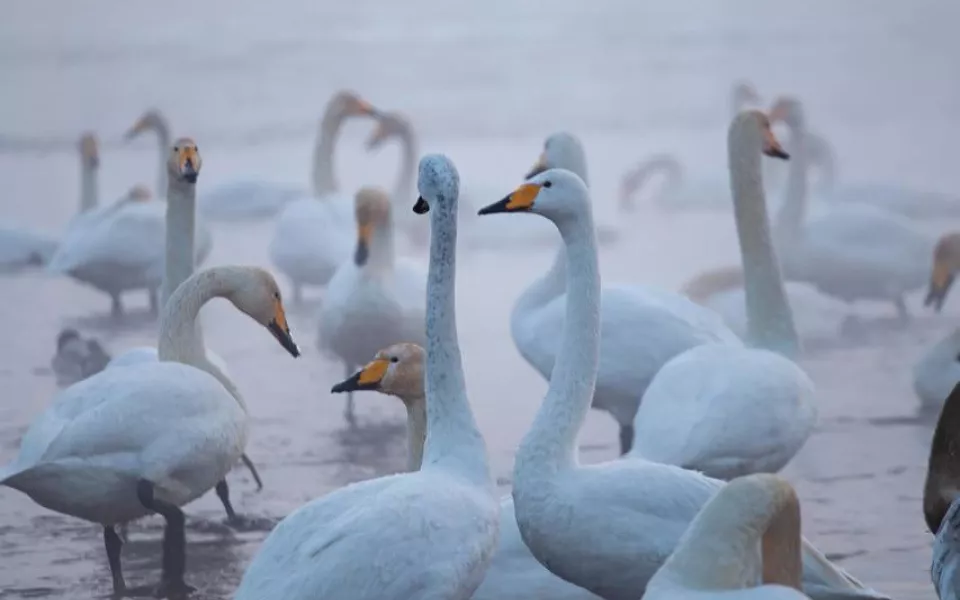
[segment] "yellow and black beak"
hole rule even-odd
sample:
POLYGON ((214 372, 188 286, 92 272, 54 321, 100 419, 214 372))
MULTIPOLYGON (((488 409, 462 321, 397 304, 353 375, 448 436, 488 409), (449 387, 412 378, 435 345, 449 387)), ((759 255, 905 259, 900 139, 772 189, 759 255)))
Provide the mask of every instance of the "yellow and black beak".
POLYGON ((529 183, 525 183, 520 186, 513 192, 499 201, 482 208, 478 211, 478 215, 482 215, 513 212, 525 212, 531 210, 539 193, 541 188, 541 184, 529 183))
POLYGON ((413 212, 419 215, 426 214, 430 209, 429 203, 421 196, 419 196, 413 208, 413 212))
POLYGON ((274 317, 267 326, 267 328, 285 350, 286 350, 295 358, 300 356, 300 350, 292 338, 283 307, 278 297, 274 302, 274 317))
POLYGON ((371 224, 364 224, 358 226, 358 235, 357 244, 354 256, 354 261, 357 266, 361 266, 365 265, 369 257, 369 246, 373 228, 371 224))
POLYGON ((179 154, 179 168, 181 176, 189 183, 194 184, 197 182, 200 166, 200 160, 198 152, 195 147, 185 147, 180 149, 179 154))
POLYGON ((924 306, 928 306, 933 305, 936 312, 940 312, 954 280, 954 273, 944 264, 938 262, 935 263, 930 282, 927 295, 924 301, 924 306))
POLYGON ((347 379, 334 385, 331 389, 331 393, 339 393, 368 390, 378 391, 382 381, 387 372, 389 365, 389 360, 378 358, 368 364, 359 371, 347 379))
POLYGON ((529 179, 547 170, 546 157, 544 153, 541 154, 537 161, 531 168, 527 173, 524 178, 529 179))

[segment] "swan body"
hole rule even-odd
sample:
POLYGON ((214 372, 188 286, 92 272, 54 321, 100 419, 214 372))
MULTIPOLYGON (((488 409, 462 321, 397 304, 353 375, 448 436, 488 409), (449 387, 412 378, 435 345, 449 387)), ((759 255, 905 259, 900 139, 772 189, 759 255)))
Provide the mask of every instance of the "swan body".
POLYGON ((819 199, 827 204, 845 204, 849 203, 864 204, 892 213, 911 218, 960 218, 960 196, 943 192, 913 189, 899 184, 891 183, 863 182, 861 183, 847 183, 822 192, 819 199))
MULTIPOLYGON (((722 486, 722 482, 681 468, 640 459, 622 460, 583 467, 577 461, 576 439, 594 395, 600 352, 600 282, 597 251, 586 184, 573 173, 562 169, 552 169, 539 174, 499 202, 480 210, 481 214, 493 212, 533 212, 554 221, 564 240, 568 260, 567 303, 564 333, 545 399, 517 452, 512 495, 519 532, 534 558, 556 575, 609 600, 634 599, 643 594, 649 580, 674 548, 686 528, 703 506, 722 486)), ((876 595, 828 562, 816 549, 804 541, 804 590, 815 599, 876 595)))
POLYGON ((772 118, 783 119, 791 130, 796 146, 788 177, 786 197, 779 214, 776 235, 779 252, 787 279, 811 283, 821 292, 849 303, 859 300, 888 300, 894 303, 901 318, 908 317, 903 295, 921 287, 928 276, 928 263, 935 241, 913 227, 908 220, 872 206, 852 203, 826 208, 808 218, 806 212, 806 172, 807 168, 806 121, 799 101, 788 98, 779 100, 771 112, 772 118))
POLYGON ((56 251, 59 242, 49 236, 16 226, 0 226, 0 270, 9 271, 15 271, 27 267, 39 267, 47 264, 56 251))
POLYGON ((498 542, 499 508, 487 462, 484 442, 476 427, 467 401, 456 333, 454 290, 458 177, 454 165, 443 156, 429 155, 421 159, 418 186, 421 194, 417 212, 433 211, 429 277, 426 367, 427 424, 430 434, 423 452, 423 465, 420 471, 378 478, 344 487, 305 505, 281 521, 264 542, 245 574, 235 596, 235 600, 350 598, 356 600, 427 598, 458 600, 469 599, 483 578, 498 542))
POLYGON ((325 286, 342 263, 348 259, 353 248, 353 238, 349 233, 352 221, 352 199, 340 193, 333 166, 333 155, 341 127, 347 118, 376 115, 376 111, 370 104, 349 92, 340 92, 330 100, 323 116, 314 155, 313 195, 300 197, 286 203, 278 217, 268 250, 271 262, 291 280, 295 302, 301 301, 303 285, 325 286))
MULTIPOLYGON (((599 374, 592 407, 610 412, 620 426, 620 444, 622 454, 628 451, 633 438, 633 419, 645 389, 659 369, 675 355, 699 344, 717 342, 740 345, 740 339, 725 326, 719 316, 678 294, 645 285, 605 285, 601 290, 601 337, 599 374)), ((515 303, 511 316, 511 334, 520 354, 545 378, 549 378, 558 356, 565 318, 567 296, 564 292, 567 255, 561 246, 549 272, 525 291, 515 303)), ((536 173, 544 167, 563 167, 579 174, 587 172, 583 152, 575 137, 560 132, 547 138, 541 162, 531 172, 536 173)))
POLYGON ((801 600, 810 598, 800 591, 801 573, 800 505, 794 489, 786 481, 770 475, 753 475, 734 480, 722 488, 700 511, 682 537, 674 551, 649 582, 644 597, 650 600, 704 600, 716 598, 762 600, 801 600))
POLYGON ((957 433, 960 429, 960 384, 950 392, 943 403, 932 440, 923 492, 923 512, 928 529, 935 536, 931 564, 931 579, 940 600, 956 600, 960 595, 960 497, 958 493, 960 478, 955 453, 957 433))
MULTIPOLYGON (((378 350, 391 344, 406 341, 425 343, 425 309, 426 275, 416 264, 395 260, 391 204, 386 194, 375 188, 361 188, 356 195, 356 220, 358 232, 354 256, 340 266, 328 286, 324 302, 319 313, 318 348, 339 358, 345 366, 346 373, 351 373, 378 350)), ((348 400, 345 416, 351 423, 354 419, 352 393, 348 400)))
POLYGON ((219 185, 199 197, 198 210, 205 219, 211 221, 256 221, 271 218, 281 211, 287 203, 304 196, 305 191, 295 186, 265 181, 250 180, 231 182, 219 185))
POLYGON ((912 374, 914 391, 920 401, 922 408, 939 408, 960 380, 960 330, 955 330, 925 351, 914 366, 912 374))
POLYGON ((275 281, 267 272, 255 268, 218 267, 194 275, 180 286, 167 304, 160 322, 160 361, 107 369, 62 391, 24 434, 17 459, 0 471, 0 484, 22 491, 43 507, 103 525, 116 594, 125 590, 118 559, 121 543, 112 527, 157 511, 166 518, 163 582, 169 587, 183 589, 183 514, 178 508, 203 494, 221 480, 242 455, 247 435, 247 415, 241 399, 229 389, 233 384, 203 358, 203 349, 196 331, 196 315, 210 298, 222 296, 266 327, 293 356, 298 355, 287 328, 275 281))

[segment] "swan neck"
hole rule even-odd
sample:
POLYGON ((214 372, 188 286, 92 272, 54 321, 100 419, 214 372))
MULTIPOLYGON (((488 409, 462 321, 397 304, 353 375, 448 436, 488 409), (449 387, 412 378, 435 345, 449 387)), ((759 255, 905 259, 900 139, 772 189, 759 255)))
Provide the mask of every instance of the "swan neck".
POLYGON ((376 226, 371 236, 370 242, 369 255, 366 266, 367 270, 378 271, 388 271, 392 270, 395 264, 395 249, 393 215, 392 210, 390 215, 376 226))
POLYGON ((797 589, 801 589, 802 555, 801 521, 799 502, 791 487, 780 484, 762 484, 768 480, 750 477, 729 483, 709 501, 695 518, 662 568, 665 574, 682 581, 685 588, 705 590, 732 590, 755 586, 758 579, 767 584, 779 584, 797 589), (745 568, 756 553, 759 544, 761 552, 762 575, 745 568))
POLYGON ((426 402, 424 396, 408 399, 405 402, 407 409, 408 453, 407 469, 411 472, 418 471, 421 467, 427 430, 426 402))
POLYGON ((750 129, 755 124, 750 121, 740 121, 731 128, 728 147, 731 190, 734 201, 734 211, 744 273, 744 287, 748 320, 748 337, 753 345, 783 354, 791 359, 799 354, 800 346, 790 307, 787 301, 779 264, 771 237, 761 172, 761 151, 757 136, 750 129))
POLYGON ((165 244, 165 273, 161 293, 161 305, 165 305, 175 290, 194 273, 195 218, 196 186, 187 182, 170 181, 167 192, 165 244))
POLYGON ((667 155, 655 155, 642 162, 624 177, 621 187, 621 208, 633 209, 635 203, 633 197, 644 187, 651 177, 658 173, 662 173, 664 178, 661 191, 659 196, 669 198, 673 192, 679 189, 683 178, 683 169, 677 158, 667 155))
POLYGON ((314 195, 319 198, 335 193, 340 189, 334 173, 334 153, 345 116, 334 103, 328 106, 321 120, 314 150, 313 175, 314 195))
POLYGON ((455 295, 457 225, 456 198, 441 202, 433 202, 431 208, 431 222, 430 259, 427 284, 425 384, 427 433, 423 459, 423 467, 450 465, 474 482, 487 484, 491 481, 485 444, 476 424, 467 398, 456 324, 455 295))
POLYGON ((807 190, 807 174, 809 158, 806 129, 802 126, 791 128, 790 148, 791 152, 785 190, 785 197, 776 219, 776 230, 778 237, 787 242, 796 242, 802 233, 802 228, 806 215, 808 197, 807 190))
POLYGON ((79 212, 81 214, 96 208, 99 202, 98 173, 98 168, 83 161, 81 167, 81 187, 80 191, 79 212))
POLYGON ((556 221, 566 248, 567 268, 567 283, 565 324, 558 354, 553 368, 547 393, 530 430, 523 440, 517 453, 515 469, 515 481, 539 478, 565 468, 574 468, 577 464, 576 440, 591 404, 595 387, 599 357, 600 297, 600 277, 592 213, 588 210, 576 219, 556 221))

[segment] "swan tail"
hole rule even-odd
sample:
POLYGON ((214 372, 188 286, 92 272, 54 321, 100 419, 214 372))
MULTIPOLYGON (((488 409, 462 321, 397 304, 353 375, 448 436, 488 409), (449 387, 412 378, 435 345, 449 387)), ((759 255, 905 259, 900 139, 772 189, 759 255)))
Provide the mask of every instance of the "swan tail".
POLYGON ((890 600, 889 596, 880 593, 868 588, 864 584, 848 573, 833 564, 807 540, 803 538, 803 591, 814 600, 839 600, 859 598, 863 599, 890 600))

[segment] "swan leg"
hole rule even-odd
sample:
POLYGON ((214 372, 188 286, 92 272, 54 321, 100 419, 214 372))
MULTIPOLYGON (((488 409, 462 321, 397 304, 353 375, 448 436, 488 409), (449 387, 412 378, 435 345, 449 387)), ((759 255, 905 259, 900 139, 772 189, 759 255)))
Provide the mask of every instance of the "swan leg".
POLYGON ((237 521, 237 516, 231 502, 229 495, 229 488, 225 479, 216 484, 215 489, 217 495, 221 501, 227 514, 228 521, 232 523, 237 521))
POLYGON ((112 578, 113 582, 113 593, 115 597, 122 597, 126 590, 125 582, 122 573, 120 557, 123 542, 112 525, 104 527, 103 536, 112 578))
POLYGON ((122 541, 125 542, 129 540, 129 535, 128 530, 129 522, 124 522, 119 525, 119 534, 122 541))
POLYGON ((124 313, 119 292, 114 292, 116 293, 111 293, 111 315, 116 318, 120 318, 124 313))
POLYGON ((148 290, 150 313, 153 316, 158 316, 159 312, 159 290, 154 288, 148 290))
POLYGON ((894 299, 894 303, 896 307, 899 319, 903 322, 906 322, 910 320, 910 315, 907 309, 903 296, 899 296, 894 299))
POLYGON ((137 495, 140 502, 144 507, 161 515, 166 522, 163 540, 161 582, 154 594, 158 597, 183 597, 196 589, 185 583, 184 578, 186 558, 185 519, 183 512, 180 508, 168 502, 156 498, 154 492, 154 484, 146 479, 140 479, 137 486, 137 495))
POLYGON ((261 491, 263 488, 263 484, 261 479, 254 464, 250 458, 244 453, 241 457, 241 460, 251 473, 257 485, 257 492, 261 491))
MULTIPOLYGON (((353 392, 351 391, 347 393, 347 398, 344 413, 344 417, 351 428, 355 428, 357 424, 356 422, 353 392)), ((345 379, 350 377, 355 373, 356 368, 349 364, 345 364, 345 379)))
POLYGON ((634 435, 634 428, 632 424, 627 425, 621 425, 619 433, 621 456, 628 453, 632 447, 634 435))

